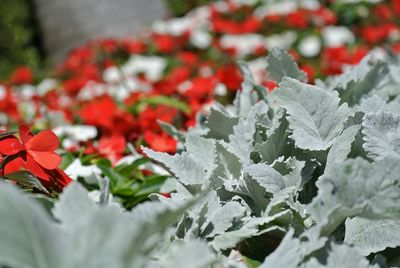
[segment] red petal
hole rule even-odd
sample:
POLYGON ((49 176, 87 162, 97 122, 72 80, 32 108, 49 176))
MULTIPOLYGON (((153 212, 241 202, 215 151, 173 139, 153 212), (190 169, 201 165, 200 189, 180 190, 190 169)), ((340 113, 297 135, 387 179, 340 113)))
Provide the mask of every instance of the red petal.
POLYGON ((49 175, 46 172, 41 166, 37 164, 33 158, 31 156, 27 155, 26 167, 28 170, 29 171, 36 176, 44 180, 45 181, 50 181, 49 175))
POLYGON ((27 150, 39 151, 46 152, 51 152, 55 150, 59 147, 58 139, 57 137, 52 131, 48 130, 43 130, 45 131, 42 131, 37 135, 30 139, 25 145, 27 150))
POLYGON ((57 168, 61 162, 61 156, 53 152, 45 152, 28 150, 27 152, 38 164, 44 168, 51 170, 57 168))
POLYGON ((21 139, 24 144, 28 142, 33 136, 32 132, 30 132, 30 128, 28 126, 24 125, 20 125, 19 130, 20 137, 21 139))
POLYGON ((4 171, 4 175, 10 174, 11 173, 16 172, 20 170, 26 169, 25 164, 25 163, 22 158, 23 157, 18 157, 6 163, 3 170, 4 171))
POLYGON ((59 168, 58 167, 55 171, 55 174, 56 172, 58 176, 56 177, 55 178, 58 184, 62 187, 64 187, 68 185, 72 180, 64 171, 59 168))
POLYGON ((4 154, 5 155, 12 155, 17 153, 24 149, 24 147, 21 143, 16 137, 12 136, 8 137, 7 137, 0 140, 0 153, 4 154))

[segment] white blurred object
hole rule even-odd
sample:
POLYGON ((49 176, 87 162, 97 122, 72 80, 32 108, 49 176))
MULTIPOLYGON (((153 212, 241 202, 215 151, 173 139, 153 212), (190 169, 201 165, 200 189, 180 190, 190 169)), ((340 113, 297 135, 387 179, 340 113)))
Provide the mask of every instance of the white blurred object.
POLYGON ((152 56, 132 55, 128 61, 125 65, 121 67, 122 73, 126 76, 137 75, 135 74, 143 73, 147 79, 151 81, 155 81, 160 80, 162 76, 167 64, 166 59, 162 57, 152 56))
POLYGON ((355 42, 355 38, 352 32, 347 28, 343 26, 330 26, 323 28, 322 33, 322 34, 325 44, 326 47, 336 47, 341 46, 345 44, 351 44, 355 42))
POLYGON ((56 88, 58 84, 57 80, 53 79, 44 79, 44 80, 39 83, 41 84, 38 84, 36 89, 38 94, 41 96, 43 96, 48 92, 56 88))
POLYGON ((71 179, 76 180, 80 177, 84 179, 86 183, 91 184, 97 184, 98 182, 97 176, 101 175, 101 170, 95 165, 84 166, 79 159, 75 159, 65 170, 65 172, 71 179))
POLYGON ((87 141, 96 137, 97 135, 97 130, 95 127, 87 125, 69 125, 67 126, 59 126, 53 129, 53 132, 59 137, 67 137, 75 141, 87 141))
POLYGON ((5 99, 6 95, 7 94, 6 89, 5 87, 0 85, 0 100, 1 100, 5 99))
POLYGON ((310 35, 302 39, 298 47, 300 54, 306 57, 314 57, 318 55, 320 53, 322 45, 319 37, 318 37, 314 35, 310 35))

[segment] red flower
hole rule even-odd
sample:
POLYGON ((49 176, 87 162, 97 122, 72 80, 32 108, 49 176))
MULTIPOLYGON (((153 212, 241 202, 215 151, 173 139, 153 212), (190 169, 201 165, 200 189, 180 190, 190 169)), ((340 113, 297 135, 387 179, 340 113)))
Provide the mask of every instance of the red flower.
POLYGON ((298 10, 299 11, 292 12, 287 15, 287 23, 289 27, 291 27, 299 29, 306 29, 308 26, 308 19, 306 15, 307 15, 304 11, 298 10))
POLYGON ((15 84, 19 85, 22 84, 31 84, 33 81, 33 76, 31 71, 28 67, 24 66, 26 67, 21 67, 16 69, 12 74, 11 79, 12 83, 15 84))
POLYGON ((151 149, 158 151, 170 153, 175 153, 177 144, 176 140, 169 136, 165 133, 164 132, 159 134, 155 133, 151 131, 146 131, 144 134, 144 138, 145 142, 149 145, 151 149))
POLYGON ((237 67, 233 64, 227 64, 229 65, 224 65, 224 66, 217 70, 216 75, 220 82, 221 82, 226 85, 226 87, 230 90, 235 91, 239 89, 243 79, 237 67))
POLYGON ((41 132, 35 136, 31 133, 28 127, 24 126, 20 126, 19 131, 20 139, 14 136, 8 136, 0 140, 0 153, 7 157, 3 166, 2 175, 6 175, 21 170, 27 170, 37 177, 48 187, 55 187, 55 189, 60 190, 72 180, 61 170, 57 168, 61 162, 61 158, 55 151, 59 145, 57 136, 51 131, 47 130, 41 132))
POLYGON ((114 135, 110 137, 104 137, 100 139, 98 149, 98 153, 103 156, 107 158, 114 164, 122 157, 126 146, 126 142, 124 137, 118 135, 114 135))
POLYGON ((169 53, 173 51, 175 49, 176 45, 176 41, 173 37, 169 35, 164 35, 158 34, 153 36, 155 44, 158 50, 163 53, 169 53))

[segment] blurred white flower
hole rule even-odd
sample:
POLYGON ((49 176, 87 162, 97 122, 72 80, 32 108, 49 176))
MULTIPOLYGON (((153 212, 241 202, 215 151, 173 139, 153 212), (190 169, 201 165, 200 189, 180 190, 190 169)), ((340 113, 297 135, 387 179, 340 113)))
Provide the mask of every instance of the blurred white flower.
POLYGON ((212 39, 210 33, 204 30, 196 30, 192 32, 190 38, 190 43, 194 46, 201 49, 204 49, 210 46, 212 39))
POLYGON ((322 34, 325 44, 326 47, 336 47, 341 46, 345 44, 350 44, 355 42, 355 38, 353 34, 347 27, 341 26, 330 26, 323 28, 322 33, 322 34))
POLYGON ((218 83, 214 90, 215 95, 224 96, 226 95, 227 91, 227 90, 226 86, 222 83, 218 83))
POLYGON ((104 82, 105 81, 109 83, 117 83, 121 81, 122 79, 122 74, 121 70, 117 69, 119 68, 115 66, 111 66, 104 70, 103 75, 104 82))
POLYGON ((233 48, 235 49, 239 56, 244 56, 253 53, 257 48, 262 47, 266 47, 266 42, 264 36, 257 34, 252 34, 234 35, 226 34, 220 39, 220 43, 221 47, 226 49, 233 48))
POLYGON ((97 176, 101 175, 101 170, 95 165, 90 165, 86 166, 82 165, 80 159, 75 159, 65 170, 65 172, 71 179, 76 180, 80 177, 84 179, 86 183, 91 184, 97 184, 98 182, 97 176))
POLYGON ((297 33, 292 31, 287 31, 287 32, 280 34, 271 35, 265 38, 265 41, 268 49, 269 48, 270 49, 274 47, 281 47, 285 49, 289 49, 297 39, 297 33))
POLYGON ((5 99, 6 95, 7 94, 6 89, 5 87, 0 85, 0 100, 1 100, 5 99))
POLYGON ((193 28, 193 24, 190 17, 188 16, 184 16, 186 17, 169 19, 168 21, 157 21, 153 23, 153 29, 156 33, 173 35, 174 36, 179 36, 192 29, 193 28))
POLYGON ((314 57, 318 55, 321 50, 321 43, 320 38, 314 35, 310 35, 302 39, 298 47, 300 54, 306 57, 314 57))
POLYGON ((122 71, 124 75, 128 77, 136 74, 143 73, 148 80, 152 81, 156 81, 160 80, 166 67, 167 63, 166 59, 162 57, 154 56, 150 56, 132 55, 126 64, 122 67, 122 71))
POLYGON ((37 92, 40 96, 44 96, 45 94, 51 90, 56 88, 58 84, 57 80, 53 79, 45 79, 39 83, 36 88, 37 92))
POLYGON ((265 58, 257 58, 257 59, 247 62, 249 68, 251 72, 256 83, 259 84, 264 80, 265 80, 266 74, 266 63, 265 58))
POLYGON ((97 135, 97 130, 95 127, 87 125, 67 125, 65 126, 59 126, 53 129, 53 132, 59 137, 66 137, 74 141, 87 141, 96 137, 97 135))
POLYGON ((263 5, 256 9, 254 14, 258 17, 262 18, 268 15, 286 15, 299 9, 299 7, 304 9, 313 10, 320 8, 320 3, 315 0, 300 0, 296 1, 290 0, 283 0, 279 1, 269 0, 265 0, 263 5))
POLYGON ((24 84, 26 85, 19 86, 18 89, 19 96, 24 100, 31 100, 32 98, 33 97, 38 95, 36 87, 32 85, 24 84))

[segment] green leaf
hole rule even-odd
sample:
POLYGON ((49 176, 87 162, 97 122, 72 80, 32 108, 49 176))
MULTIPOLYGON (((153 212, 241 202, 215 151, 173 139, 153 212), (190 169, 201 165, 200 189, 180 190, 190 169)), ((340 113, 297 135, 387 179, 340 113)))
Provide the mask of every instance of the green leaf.
POLYGON ((139 101, 137 105, 142 106, 143 104, 156 105, 164 105, 172 107, 178 109, 187 114, 191 114, 191 109, 189 105, 186 103, 174 98, 160 95, 158 96, 154 96, 142 98, 139 101))
POLYGON ((363 145, 364 150, 368 153, 368 157, 376 161, 382 160, 384 157, 400 158, 400 115, 394 115, 390 113, 384 112, 380 112, 376 113, 371 113, 364 116, 362 125, 363 127, 362 133, 363 133, 365 142, 363 145))
POLYGON ((267 70, 269 78, 270 78, 280 83, 284 77, 289 77, 303 82, 307 82, 307 77, 305 73, 301 71, 291 55, 285 50, 281 48, 274 47, 270 51, 266 60, 267 62, 267 70))
POLYGON ((248 267, 249 268, 258 268, 261 264, 260 262, 244 256, 243 259, 245 263, 248 267))
POLYGON ((337 93, 324 90, 317 87, 305 84, 290 78, 284 78, 279 85, 279 89, 275 90, 273 93, 279 103, 286 109, 288 114, 289 127, 293 129, 293 133, 290 137, 295 141, 296 146, 300 148, 314 151, 325 150, 330 147, 343 128, 343 124, 347 119, 349 112, 346 104, 339 106, 339 99, 337 93))
POLYGON ((18 131, 7 131, 3 132, 0 132, 0 139, 5 138, 5 137, 13 135, 18 133, 18 131))
POLYGON ((2 176, 6 179, 14 181, 21 185, 26 187, 35 188, 43 192, 48 194, 49 193, 47 190, 42 184, 38 178, 29 172, 27 171, 18 171, 2 176))
POLYGON ((170 135, 175 138, 182 142, 185 140, 185 135, 174 126, 166 122, 165 122, 158 120, 157 121, 158 123, 163 130, 170 135))
POLYGON ((383 250, 389 247, 394 248, 400 246, 400 219, 389 220, 373 219, 368 219, 356 217, 355 218, 346 220, 346 227, 345 242, 346 242, 355 246, 366 256, 372 253, 375 253, 383 250))

